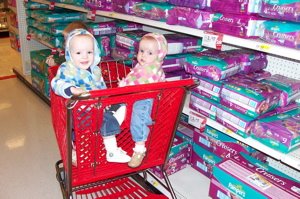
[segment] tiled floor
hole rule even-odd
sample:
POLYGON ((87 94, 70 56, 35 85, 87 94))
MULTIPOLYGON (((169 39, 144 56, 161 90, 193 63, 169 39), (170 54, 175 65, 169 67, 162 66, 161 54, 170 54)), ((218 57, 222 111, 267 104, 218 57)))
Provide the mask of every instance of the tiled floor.
MULTIPOLYGON (((0 80, 0 157, 0 199, 57 199, 62 198, 58 182, 56 181, 54 164, 60 158, 51 124, 50 109, 48 105, 39 98, 20 81, 16 77, 0 80)), ((1 37, 0 42, 0 76, 12 75, 11 68, 4 64, 10 63, 15 66, 11 60, 7 62, 7 55, 11 55, 14 50, 10 50, 7 46, 3 45, 3 40, 1 37)), ((17 58, 13 60, 18 62, 17 58)))
POLYGON ((21 66, 21 57, 20 53, 10 47, 10 41, 8 37, 0 37, 0 78, 6 77, 12 75, 13 75, 13 73, 12 68, 15 67, 20 68, 21 66))

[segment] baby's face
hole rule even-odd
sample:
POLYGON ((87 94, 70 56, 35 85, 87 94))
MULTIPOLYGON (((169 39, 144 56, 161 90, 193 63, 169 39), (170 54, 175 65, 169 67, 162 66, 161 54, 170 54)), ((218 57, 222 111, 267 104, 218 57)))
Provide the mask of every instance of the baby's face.
POLYGON ((142 39, 139 44, 139 50, 137 56, 137 60, 141 66, 147 65, 151 65, 155 63, 157 61, 158 57, 158 45, 155 39, 152 40, 148 39, 142 39))
POLYGON ((76 36, 70 40, 70 51, 73 62, 74 65, 82 69, 87 69, 91 66, 94 61, 94 42, 93 38, 87 35, 78 35, 80 36, 76 36))

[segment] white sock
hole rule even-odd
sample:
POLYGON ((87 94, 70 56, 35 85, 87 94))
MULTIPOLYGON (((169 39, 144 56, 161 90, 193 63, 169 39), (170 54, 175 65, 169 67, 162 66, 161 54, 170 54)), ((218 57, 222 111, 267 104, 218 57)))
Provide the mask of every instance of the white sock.
POLYGON ((126 107, 127 106, 123 105, 118 109, 117 109, 113 115, 117 120, 119 124, 120 125, 121 125, 125 118, 126 111, 126 107))
POLYGON ((135 144, 135 146, 133 150, 136 152, 142 153, 146 152, 146 148, 145 145, 137 144, 135 144))
POLYGON ((103 140, 106 151, 111 151, 109 152, 114 151, 117 149, 117 143, 116 138, 113 134, 112 136, 109 136, 103 137, 103 140))

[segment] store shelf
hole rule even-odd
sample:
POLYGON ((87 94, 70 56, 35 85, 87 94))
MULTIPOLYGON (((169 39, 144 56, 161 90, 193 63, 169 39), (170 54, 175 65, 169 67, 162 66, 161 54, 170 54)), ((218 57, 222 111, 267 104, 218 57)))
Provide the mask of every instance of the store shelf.
MULTIPOLYGON (((247 48, 275 55, 281 57, 287 58, 295 60, 300 61, 300 50, 289 48, 271 44, 258 39, 257 40, 251 39, 245 39, 223 34, 223 43, 233 45, 233 46, 247 48)), ((182 26, 174 25, 169 25, 164 22, 156 21, 143 18, 131 15, 116 13, 117 12, 100 11, 96 11, 96 15, 115 19, 119 19, 138 23, 158 28, 167 30, 186 34, 199 37, 203 37, 205 33, 204 31, 192 28, 182 26)), ((63 8, 70 9, 82 12, 89 12, 89 10, 78 6, 70 5, 59 3, 55 3, 55 6, 63 8)), ((46 4, 50 4, 50 2, 45 0, 32 0, 35 2, 46 4)))
MULTIPOLYGON (((171 183, 177 197, 177 199, 209 199, 208 193, 210 181, 208 178, 197 171, 190 166, 187 167, 169 176, 169 179, 171 183)), ((170 198, 170 194, 165 190, 163 186, 161 186, 159 182, 149 175, 147 179, 149 183, 150 183, 157 189, 164 194, 170 198)))
POLYGON ((45 102, 50 106, 50 100, 38 90, 34 87, 32 85, 31 76, 29 75, 24 75, 22 71, 21 72, 19 68, 13 68, 13 72, 16 74, 17 78, 21 81, 31 90, 36 94, 45 102))
MULTIPOLYGON (((287 154, 280 152, 269 147, 250 137, 246 138, 244 138, 232 132, 232 131, 225 127, 221 124, 209 118, 206 118, 207 120, 206 124, 242 142, 266 154, 271 157, 284 163, 300 171, 300 148, 294 151, 287 154)), ((189 97, 187 97, 185 103, 185 105, 183 109, 183 113, 187 115, 191 114, 191 112, 195 112, 188 107, 189 101, 189 97)))

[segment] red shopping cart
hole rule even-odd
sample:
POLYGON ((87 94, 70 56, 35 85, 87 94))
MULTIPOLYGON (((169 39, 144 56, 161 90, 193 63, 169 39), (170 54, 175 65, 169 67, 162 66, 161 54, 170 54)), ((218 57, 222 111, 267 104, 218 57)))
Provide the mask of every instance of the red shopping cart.
MULTIPOLYGON (((194 81, 190 79, 168 82, 129 86, 120 88, 116 87, 118 79, 123 78, 130 69, 123 64, 112 61, 101 63, 101 67, 104 78, 109 88, 102 90, 94 90, 79 96, 75 96, 70 99, 65 99, 56 95, 51 90, 51 108, 53 125, 60 153, 62 159, 56 163, 57 175, 62 191, 64 198, 166 198, 166 196, 154 192, 150 190, 146 183, 147 174, 153 176, 159 183, 160 181, 146 169, 156 166, 160 166, 163 171, 177 126, 179 116, 182 110, 187 88, 194 85, 194 81), (153 123, 150 127, 150 132, 146 143, 147 153, 141 166, 137 168, 129 168, 127 164, 113 163, 106 162, 106 153, 102 139, 101 134, 99 133, 102 122, 103 114, 105 107, 116 104, 126 104, 126 114, 125 119, 121 126, 121 133, 117 135, 117 141, 119 146, 131 156, 133 152, 134 143, 131 137, 130 130, 130 123, 133 104, 137 101, 150 98, 153 99, 152 117, 153 123), (72 166, 72 132, 76 136, 76 146, 77 166, 72 166), (142 176, 144 180, 137 180, 142 176)), ((176 198, 174 191, 165 172, 163 172, 165 183, 161 183, 170 193, 173 198, 176 198)), ((55 75, 58 67, 51 67, 49 70, 49 75, 50 81, 55 75)))

